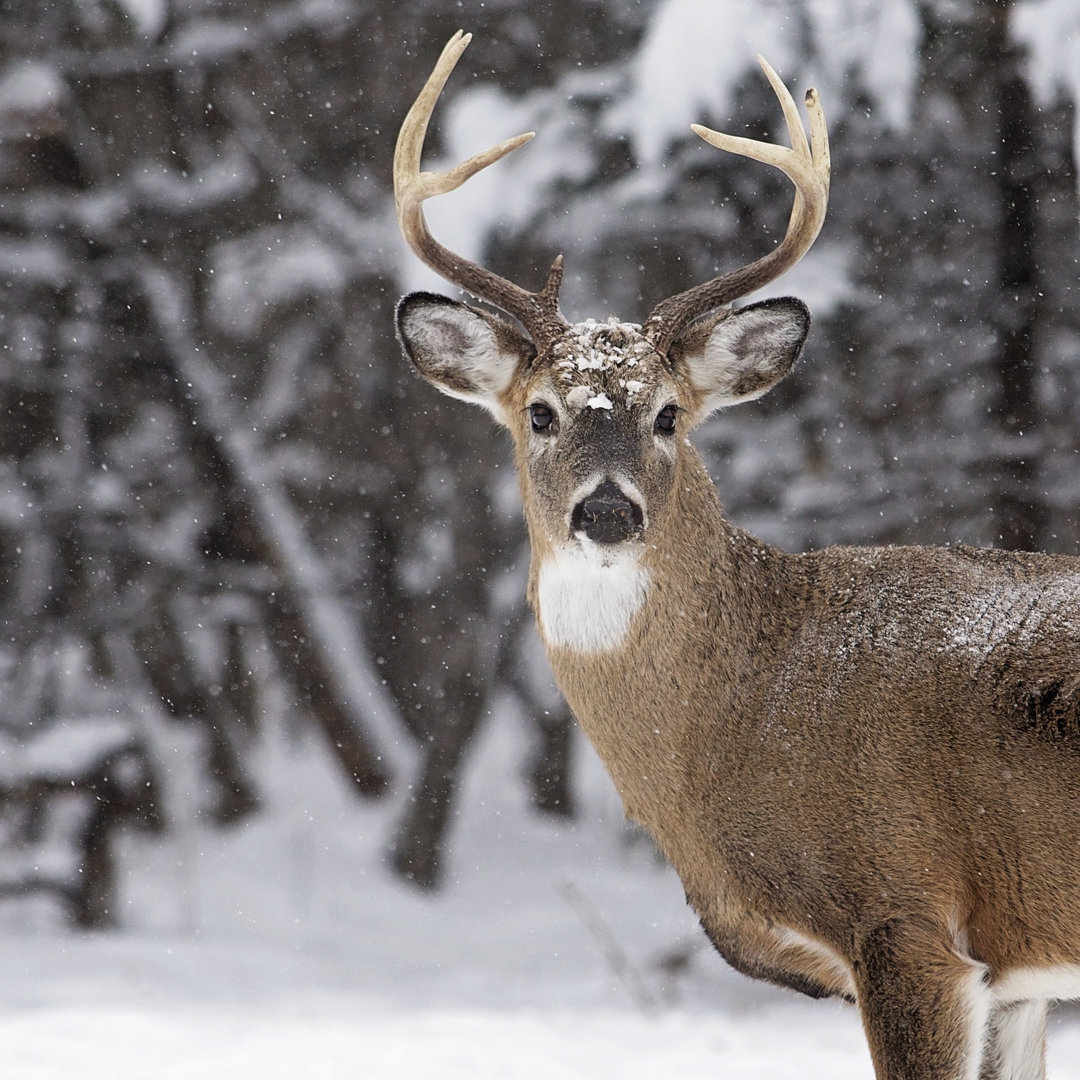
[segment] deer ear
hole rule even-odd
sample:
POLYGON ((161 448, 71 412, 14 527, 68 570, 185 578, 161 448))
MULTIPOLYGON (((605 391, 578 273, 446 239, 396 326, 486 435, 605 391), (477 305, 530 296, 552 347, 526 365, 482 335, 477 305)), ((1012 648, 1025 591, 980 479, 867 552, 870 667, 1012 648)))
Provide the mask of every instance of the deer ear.
POLYGON ((800 354, 810 327, 810 313, 801 301, 793 298, 776 298, 753 304, 691 327, 672 345, 669 355, 674 366, 683 370, 699 395, 697 419, 702 419, 716 409, 756 398, 767 392, 790 371, 800 354))
POLYGON ((425 379, 446 394, 485 407, 501 422, 505 423, 501 398, 512 382, 519 367, 533 358, 536 350, 530 340, 498 317, 436 294, 414 293, 402 298, 397 309, 397 329, 405 353, 425 379))

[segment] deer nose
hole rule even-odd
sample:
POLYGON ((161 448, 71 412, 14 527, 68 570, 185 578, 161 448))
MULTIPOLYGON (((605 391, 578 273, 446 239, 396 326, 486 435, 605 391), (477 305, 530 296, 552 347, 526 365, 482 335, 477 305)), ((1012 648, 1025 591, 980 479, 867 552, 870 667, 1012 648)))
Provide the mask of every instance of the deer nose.
POLYGON ((600 484, 596 489, 577 504, 571 516, 571 527, 575 533, 584 533, 587 538, 598 543, 617 543, 629 540, 640 533, 643 523, 643 515, 640 507, 613 482, 608 480, 600 484))

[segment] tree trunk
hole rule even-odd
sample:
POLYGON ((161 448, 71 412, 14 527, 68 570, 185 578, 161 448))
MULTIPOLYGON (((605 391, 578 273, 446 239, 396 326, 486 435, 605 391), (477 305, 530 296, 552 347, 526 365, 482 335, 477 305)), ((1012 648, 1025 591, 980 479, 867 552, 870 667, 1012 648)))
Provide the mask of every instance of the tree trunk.
POLYGON ((1036 253, 1038 150, 1038 124, 1030 93, 1021 73, 1018 51, 1008 40, 1009 3, 987 0, 983 7, 989 23, 987 66, 994 81, 1000 216, 999 299, 993 318, 998 344, 998 389, 995 412, 1001 451, 998 461, 996 516, 999 542, 1004 548, 1034 550, 1043 542, 1048 511, 1036 488, 1041 450, 1037 388, 1038 367, 1035 336, 1040 314, 1040 268, 1036 253))
POLYGON ((409 882, 423 889, 437 889, 441 883, 443 857, 453 801, 459 782, 462 761, 478 725, 480 704, 476 699, 456 701, 453 722, 437 727, 425 746, 419 774, 412 785, 409 805, 400 822, 389 852, 392 868, 409 882))

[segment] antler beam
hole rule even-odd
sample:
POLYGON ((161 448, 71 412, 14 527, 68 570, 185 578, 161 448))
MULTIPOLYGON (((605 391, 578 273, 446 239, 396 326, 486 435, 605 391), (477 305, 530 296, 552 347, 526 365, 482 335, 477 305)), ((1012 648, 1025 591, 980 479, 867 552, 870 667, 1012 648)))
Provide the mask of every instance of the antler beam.
POLYGON ((711 146, 776 167, 785 173, 795 186, 795 196, 785 238, 771 253, 746 266, 727 273, 658 303, 643 327, 643 332, 662 354, 694 318, 763 287, 797 263, 810 248, 822 227, 827 207, 830 181, 830 156, 825 116, 815 89, 806 93, 805 104, 810 120, 811 138, 808 142, 795 102, 773 68, 759 55, 758 60, 781 105, 792 144, 790 148, 720 133, 696 124, 691 129, 711 146))
POLYGON ((562 278, 562 255, 555 260, 543 289, 535 294, 445 248, 431 236, 421 206, 427 198, 456 190, 476 174, 534 137, 532 132, 519 135, 475 155, 447 172, 427 172, 420 169, 424 141, 433 109, 449 77, 472 37, 459 31, 448 42, 427 81, 402 124, 395 149, 394 166, 395 204, 399 226, 410 247, 428 266, 450 282, 491 303, 517 318, 526 327, 539 351, 563 332, 567 325, 558 308, 558 293, 562 278))

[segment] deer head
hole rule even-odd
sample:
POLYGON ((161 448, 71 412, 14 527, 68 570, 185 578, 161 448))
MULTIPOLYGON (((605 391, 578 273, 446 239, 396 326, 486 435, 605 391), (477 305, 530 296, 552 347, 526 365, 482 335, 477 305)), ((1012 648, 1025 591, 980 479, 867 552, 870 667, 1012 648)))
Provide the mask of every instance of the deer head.
MULTIPOLYGON (((711 145, 775 166, 792 179, 796 195, 786 234, 780 245, 762 259, 662 301, 641 325, 612 320, 569 325, 558 308, 563 257, 557 258, 541 291, 531 293, 442 247, 429 233, 421 208, 425 198, 450 191, 532 137, 531 132, 506 141, 444 173, 420 172, 423 139, 437 98, 471 37, 459 33, 450 40, 401 129, 395 156, 395 197, 400 228, 415 253, 442 276, 515 317, 522 329, 486 311, 427 293, 410 294, 398 307, 398 329, 406 352, 422 375, 443 392, 484 407, 512 433, 535 567, 553 559, 581 560, 594 566, 640 568, 659 536, 678 522, 680 475, 690 450, 685 435, 714 410, 763 395, 793 367, 807 335, 810 315, 798 299, 775 299, 732 310, 729 303, 768 283, 800 259, 817 237, 826 211, 829 182, 829 156, 825 120, 815 92, 806 94, 812 137, 807 141, 794 101, 769 64, 760 61, 783 109, 792 145, 785 147, 724 135, 694 124, 692 129, 711 145)), ((542 626, 550 645, 554 629, 542 615, 542 626)), ((601 629, 598 645, 614 639, 601 629)), ((641 585, 631 572, 630 594, 641 585)))

